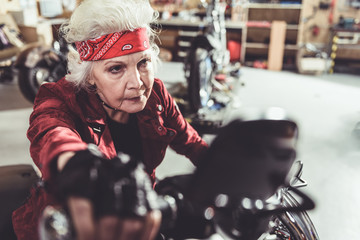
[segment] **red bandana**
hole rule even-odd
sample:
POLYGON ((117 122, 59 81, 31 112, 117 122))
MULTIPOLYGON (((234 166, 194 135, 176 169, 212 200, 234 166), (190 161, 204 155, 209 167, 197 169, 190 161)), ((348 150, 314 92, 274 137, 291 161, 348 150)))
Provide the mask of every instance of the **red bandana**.
POLYGON ((147 35, 146 28, 139 28, 132 31, 117 32, 101 36, 97 38, 86 40, 88 41, 75 42, 78 51, 80 55, 80 59, 83 61, 92 61, 108 59, 137 52, 143 51, 149 49, 149 40, 147 35))

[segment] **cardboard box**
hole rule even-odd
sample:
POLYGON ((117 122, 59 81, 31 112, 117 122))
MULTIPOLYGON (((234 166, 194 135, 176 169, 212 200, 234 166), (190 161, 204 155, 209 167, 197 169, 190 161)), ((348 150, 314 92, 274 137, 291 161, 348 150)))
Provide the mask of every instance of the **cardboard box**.
POLYGON ((5 14, 10 10, 17 10, 21 9, 20 2, 16 0, 0 0, 0 14, 5 14))
POLYGON ((49 22, 43 22, 39 23, 35 26, 29 26, 19 25, 20 31, 23 35, 24 39, 27 43, 35 42, 39 42, 44 45, 49 46, 51 46, 53 41, 53 37, 52 26, 49 22))
POLYGON ((40 7, 40 12, 41 16, 49 18, 51 18, 59 16, 64 13, 63 12, 62 1, 60 0, 41 0, 39 1, 40 7))
POLYGON ((321 74, 326 72, 330 69, 331 61, 328 59, 315 58, 311 57, 301 58, 300 61, 299 72, 303 74, 321 74))
POLYGON ((0 14, 0 24, 4 24, 8 26, 10 26, 8 27, 16 30, 19 31, 19 29, 16 23, 16 22, 12 16, 13 15, 7 14, 0 14))
POLYGON ((38 21, 38 15, 37 8, 26 8, 26 9, 15 11, 14 10, 7 12, 12 15, 18 25, 36 25, 38 21))
POLYGON ((20 33, 18 26, 15 21, 13 17, 9 14, 0 14, 0 24, 4 24, 6 25, 2 27, 2 30, 10 42, 14 47, 16 47, 20 48, 24 46, 24 42, 18 37, 20 33))

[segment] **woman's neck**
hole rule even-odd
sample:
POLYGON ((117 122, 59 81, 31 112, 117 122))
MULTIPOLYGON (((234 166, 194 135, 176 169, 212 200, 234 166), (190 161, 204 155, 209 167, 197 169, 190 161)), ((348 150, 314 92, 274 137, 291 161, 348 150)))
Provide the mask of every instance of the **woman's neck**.
POLYGON ((121 123, 126 123, 130 120, 129 119, 130 114, 126 112, 118 110, 119 109, 114 108, 107 104, 102 99, 99 95, 100 94, 96 94, 98 98, 101 102, 108 116, 114 121, 121 123))
POLYGON ((104 108, 110 118, 114 121, 121 123, 127 123, 129 120, 130 115, 129 113, 117 110, 110 109, 105 106, 104 107, 104 108))

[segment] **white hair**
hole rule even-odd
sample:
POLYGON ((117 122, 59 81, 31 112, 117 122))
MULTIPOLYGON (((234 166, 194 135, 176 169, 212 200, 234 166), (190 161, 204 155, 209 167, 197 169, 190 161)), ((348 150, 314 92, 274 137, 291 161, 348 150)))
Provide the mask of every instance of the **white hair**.
MULTIPOLYGON (((159 52, 159 47, 155 44, 156 32, 151 28, 150 24, 155 22, 159 14, 151 6, 149 0, 84 0, 74 11, 69 21, 61 26, 61 32, 66 41, 71 44, 79 41, 83 41, 111 33, 129 30, 133 30, 137 28, 146 28, 149 38, 152 51, 153 61, 155 70, 159 60, 158 56, 159 52)), ((87 89, 89 87, 88 82, 91 73, 93 61, 81 61, 79 54, 75 48, 71 47, 68 54, 68 69, 70 73, 65 76, 67 80, 74 83, 79 88, 83 88, 87 89)))

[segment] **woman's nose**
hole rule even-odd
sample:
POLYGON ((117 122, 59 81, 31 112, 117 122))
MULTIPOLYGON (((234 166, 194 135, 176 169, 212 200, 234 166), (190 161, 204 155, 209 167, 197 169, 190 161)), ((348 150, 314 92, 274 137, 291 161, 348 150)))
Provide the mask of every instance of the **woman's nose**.
POLYGON ((143 82, 141 80, 139 71, 136 69, 131 69, 133 70, 129 70, 127 78, 127 88, 130 89, 140 89, 143 84, 143 82))

